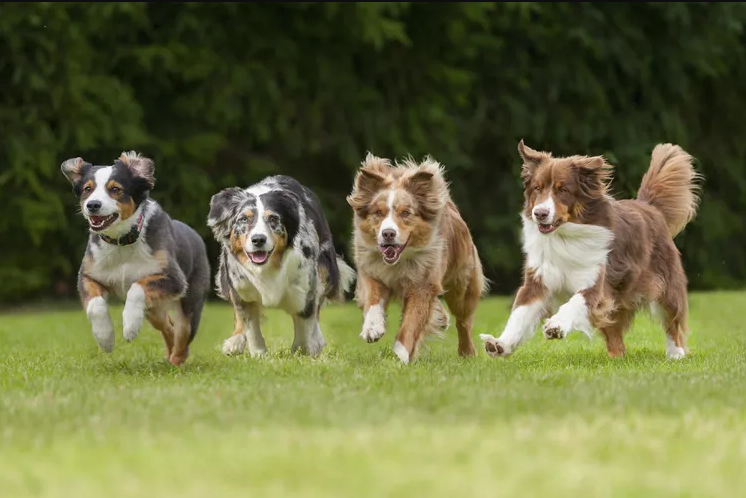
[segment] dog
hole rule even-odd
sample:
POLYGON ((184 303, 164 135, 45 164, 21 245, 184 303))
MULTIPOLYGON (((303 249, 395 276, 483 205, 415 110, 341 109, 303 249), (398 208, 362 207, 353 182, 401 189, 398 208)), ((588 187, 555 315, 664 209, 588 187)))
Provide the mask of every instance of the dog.
POLYGON ((212 196, 207 223, 220 245, 219 266, 215 281, 217 293, 222 299, 231 302, 234 309, 234 334, 223 343, 222 352, 227 355, 243 354, 247 346, 251 357, 267 353, 267 348, 260 328, 261 308, 278 308, 291 315, 294 323, 294 337, 291 352, 318 356, 326 345, 319 322, 320 309, 326 301, 343 301, 355 278, 355 272, 335 251, 333 238, 319 200, 313 192, 288 175, 270 176, 247 188, 229 187, 212 196))
POLYGON ((420 343, 427 334, 441 335, 449 327, 450 319, 439 298, 443 296, 449 309, 455 316, 458 335, 458 353, 465 358, 476 354, 471 335, 472 323, 479 301, 487 286, 478 252, 467 226, 450 196, 442 165, 428 156, 418 164, 410 158, 392 165, 391 160, 368 153, 356 175, 352 191, 347 200, 354 213, 353 228, 354 259, 358 272, 356 295, 357 304, 363 311, 363 325, 360 337, 369 343, 377 342, 385 333, 387 308, 392 298, 400 298, 403 304, 402 322, 392 348, 400 360, 406 364, 416 360, 420 343))
POLYGON ((173 220, 149 194, 155 183, 153 161, 133 151, 123 152, 113 165, 94 165, 79 157, 66 160, 61 165, 62 174, 70 181, 79 200, 81 211, 89 226, 90 233, 84 257, 78 273, 78 291, 98 345, 105 352, 112 353, 115 343, 115 335, 107 304, 110 295, 125 300, 123 315, 123 338, 131 343, 140 332, 144 318, 162 334, 167 352, 167 360, 175 366, 183 364, 189 356, 189 347, 198 331, 205 299, 209 290, 210 270, 205 244, 196 231, 178 220, 173 220))
POLYGON ((522 286, 518 291, 507 323, 499 339, 487 334, 480 335, 488 354, 494 357, 509 356, 532 335, 541 321, 555 311, 544 323, 543 332, 547 339, 562 339, 575 329, 591 337, 595 328, 604 336, 609 357, 623 356, 626 352, 623 337, 638 311, 648 310, 661 322, 666 334, 666 356, 671 359, 680 359, 690 352, 687 346, 688 324, 687 280, 674 239, 696 215, 700 200, 702 175, 694 171, 693 157, 676 144, 659 144, 653 149, 649 168, 643 177, 636 199, 615 200, 608 192, 613 167, 601 156, 583 156, 555 157, 550 153, 533 150, 520 140, 518 150, 523 162, 521 174, 524 192, 524 207, 521 213, 523 245, 525 260, 522 286))

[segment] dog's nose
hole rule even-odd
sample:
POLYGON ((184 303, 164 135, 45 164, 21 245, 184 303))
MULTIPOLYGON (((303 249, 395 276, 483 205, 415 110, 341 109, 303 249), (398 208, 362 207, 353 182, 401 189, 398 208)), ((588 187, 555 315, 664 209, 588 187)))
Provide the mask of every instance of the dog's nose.
POLYGON ((533 212, 535 217, 537 221, 544 221, 548 218, 549 214, 549 209, 544 207, 540 208, 536 208, 533 212))
POLYGON ((93 201, 89 201, 86 205, 87 210, 92 213, 98 212, 103 204, 101 202, 96 200, 91 200, 93 201))
POLYGON ((391 229, 384 229, 382 232, 382 236, 384 240, 384 242, 389 243, 393 243, 397 235, 395 230, 391 229))
POLYGON ((255 247, 259 247, 263 246, 266 242, 267 238, 265 235, 261 234, 256 234, 251 237, 251 241, 252 243, 255 247))

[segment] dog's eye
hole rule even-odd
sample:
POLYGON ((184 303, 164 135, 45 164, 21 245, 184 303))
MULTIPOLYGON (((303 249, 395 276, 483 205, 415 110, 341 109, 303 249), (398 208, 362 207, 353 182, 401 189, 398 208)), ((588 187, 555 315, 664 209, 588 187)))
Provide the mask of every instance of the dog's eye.
POLYGON ((84 192, 88 193, 92 190, 90 186, 86 186, 84 189, 84 192))
POLYGON ((535 191, 539 191, 541 190, 539 186, 537 185, 535 185, 534 188, 535 191))
POLYGON ((278 224, 279 222, 279 217, 275 215, 273 215, 268 218, 269 223, 274 226, 278 224))
POLYGON ((374 215, 378 216, 382 216, 383 214, 381 210, 379 209, 374 212, 374 215))
POLYGON ((401 212, 400 216, 404 218, 408 217, 410 214, 411 213, 407 210, 405 210, 401 212))
POLYGON ((558 192, 563 193, 567 192, 567 189, 566 188, 561 186, 562 187, 558 187, 558 192))
POLYGON ((120 191, 121 190, 117 187, 112 187, 109 189, 111 193, 116 193, 120 191))

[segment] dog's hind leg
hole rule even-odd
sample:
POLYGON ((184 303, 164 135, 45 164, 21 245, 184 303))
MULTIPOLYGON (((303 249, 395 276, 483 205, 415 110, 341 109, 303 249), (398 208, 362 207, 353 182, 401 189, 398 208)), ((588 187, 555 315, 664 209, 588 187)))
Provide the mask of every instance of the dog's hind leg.
POLYGON ((463 357, 470 357, 476 355, 472 337, 472 328, 473 320, 481 295, 481 291, 478 280, 476 280, 481 277, 475 273, 471 281, 463 293, 450 292, 446 292, 445 297, 446 302, 450 310, 456 318, 456 327, 458 335, 458 354, 463 357))
POLYGON ((686 341, 688 330, 687 319, 688 321, 688 305, 686 297, 686 291, 679 288, 675 285, 669 286, 660 302, 651 305, 651 309, 654 315, 659 318, 666 333, 666 356, 670 359, 680 359, 685 357, 689 352, 686 341))
POLYGON ((147 311, 146 317, 148 321, 156 330, 160 331, 163 337, 167 352, 167 360, 171 360, 170 359, 174 345, 174 324, 173 320, 168 313, 169 310, 167 306, 160 306, 147 311))
POLYGON ((626 348, 624 344, 623 337, 624 333, 628 330, 634 315, 631 311, 624 309, 615 309, 606 320, 606 324, 599 329, 606 342, 609 357, 614 358, 624 356, 626 352, 626 348))

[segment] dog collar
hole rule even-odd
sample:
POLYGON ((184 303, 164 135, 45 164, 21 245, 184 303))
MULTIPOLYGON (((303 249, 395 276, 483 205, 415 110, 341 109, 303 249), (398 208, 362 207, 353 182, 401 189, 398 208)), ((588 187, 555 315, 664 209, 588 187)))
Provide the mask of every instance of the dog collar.
POLYGON ((106 242, 113 245, 122 246, 130 245, 137 241, 141 233, 144 219, 144 212, 142 212, 139 217, 137 224, 127 233, 117 239, 108 236, 104 234, 97 234, 101 239, 106 242))

